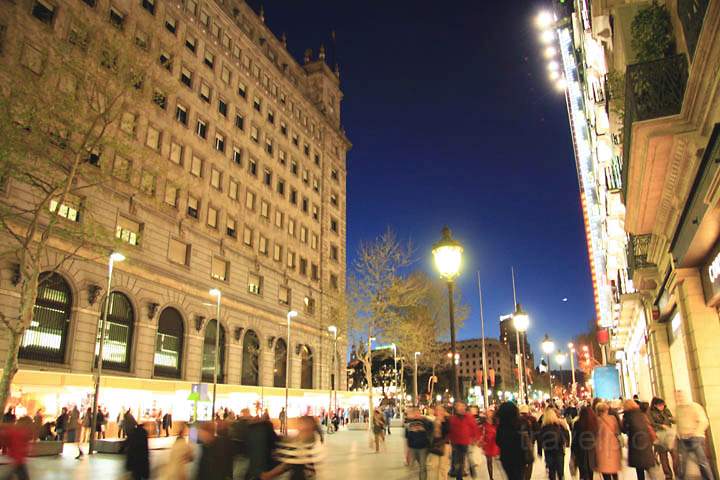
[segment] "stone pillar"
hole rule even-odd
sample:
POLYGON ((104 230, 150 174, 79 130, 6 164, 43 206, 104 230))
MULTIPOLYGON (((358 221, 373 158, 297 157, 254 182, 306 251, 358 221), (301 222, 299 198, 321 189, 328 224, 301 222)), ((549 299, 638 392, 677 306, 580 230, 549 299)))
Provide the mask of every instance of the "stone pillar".
POLYGON ((267 337, 260 340, 261 342, 261 349, 259 363, 260 363, 259 368, 260 385, 272 387, 273 386, 274 372, 274 344, 269 346, 267 337))
POLYGON ((717 310, 706 305, 700 273, 697 269, 677 269, 676 291, 682 316, 682 327, 685 339, 685 348, 693 400, 704 406, 710 421, 709 438, 717 469, 718 465, 717 448, 720 444, 720 384, 720 323, 717 310))
POLYGON ((152 378, 154 367, 154 358, 155 342, 157 331, 157 323, 151 324, 146 321, 138 321, 135 325, 134 335, 136 339, 134 354, 134 372, 137 377, 144 378, 152 378))
POLYGON ((185 380, 194 383, 200 382, 201 376, 203 342, 204 338, 193 328, 186 338, 186 344, 184 347, 186 350, 186 361, 184 375, 185 380))
POLYGON ((242 361, 242 346, 232 338, 228 340, 226 358, 227 384, 234 384, 238 385, 241 383, 242 361))
POLYGON ((669 340, 666 325, 663 324, 653 323, 649 330, 652 349, 654 355, 651 359, 655 372, 656 384, 654 387, 656 394, 665 400, 670 408, 674 408, 675 403, 674 394, 674 381, 670 355, 669 340))
MULTIPOLYGON (((67 343, 71 349, 71 356, 69 360, 72 371, 78 373, 90 373, 93 364, 99 317, 99 311, 89 308, 77 309, 74 319, 77 325, 71 326, 69 333, 73 338, 67 343)), ((102 304, 99 300, 95 305, 102 304)))

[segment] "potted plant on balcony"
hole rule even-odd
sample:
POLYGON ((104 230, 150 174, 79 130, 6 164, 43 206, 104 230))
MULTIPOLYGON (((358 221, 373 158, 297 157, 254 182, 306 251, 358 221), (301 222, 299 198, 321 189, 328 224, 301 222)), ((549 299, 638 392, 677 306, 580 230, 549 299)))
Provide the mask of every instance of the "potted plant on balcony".
POLYGON ((634 51, 637 62, 646 62, 668 57, 674 53, 675 45, 670 15, 665 5, 660 5, 654 0, 651 4, 639 10, 634 17, 631 24, 631 45, 634 51))

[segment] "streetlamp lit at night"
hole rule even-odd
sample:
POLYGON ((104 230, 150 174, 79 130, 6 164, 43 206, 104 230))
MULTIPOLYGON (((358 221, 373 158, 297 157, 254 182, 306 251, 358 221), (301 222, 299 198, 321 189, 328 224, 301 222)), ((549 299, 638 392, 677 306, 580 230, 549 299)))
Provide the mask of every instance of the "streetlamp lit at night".
POLYGON ((576 382, 574 362, 575 353, 576 351, 572 342, 569 342, 568 345, 570 359, 572 379, 572 395, 575 396, 577 392, 576 391, 576 382))
MULTIPOLYGON (((442 279, 446 281, 448 286, 449 310, 449 316, 451 340, 451 352, 453 358, 456 354, 456 348, 453 293, 454 281, 459 274, 461 268, 463 248, 460 243, 452 239, 449 227, 444 227, 442 231, 442 239, 434 245, 432 251, 435 265, 442 279)), ((458 379, 458 371, 456 362, 452 362, 452 374, 453 398, 461 399, 459 388, 458 379)))
POLYGON ((549 338, 547 334, 545 334, 541 347, 546 356, 548 360, 548 370, 549 386, 550 396, 552 399, 552 386, 551 363, 551 356, 555 349, 555 343, 549 338))
POLYGON ((518 401, 520 403, 524 403, 525 397, 524 374, 524 356, 522 352, 520 341, 520 334, 526 332, 529 326, 529 316, 526 312, 522 310, 521 305, 517 302, 515 311, 513 314, 513 325, 516 332, 517 350, 518 380, 519 378, 518 401))

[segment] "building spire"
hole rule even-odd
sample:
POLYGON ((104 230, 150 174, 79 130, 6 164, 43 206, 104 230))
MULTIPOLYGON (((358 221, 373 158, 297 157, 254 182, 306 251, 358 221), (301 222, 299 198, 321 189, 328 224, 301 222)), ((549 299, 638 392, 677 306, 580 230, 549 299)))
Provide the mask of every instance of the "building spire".
POLYGON ((261 22, 265 23, 265 16, 264 11, 264 7, 261 3, 260 7, 259 18, 261 22))
POLYGON ((287 36, 285 32, 283 32, 281 36, 281 42, 283 46, 283 47, 287 49, 287 36))
POLYGON ((324 44, 321 44, 319 51, 319 55, 318 59, 322 61, 324 61, 326 57, 325 47, 324 44))
POLYGON ((310 62, 312 59, 312 49, 309 48, 305 50, 304 55, 304 62, 305 64, 310 63, 310 62))

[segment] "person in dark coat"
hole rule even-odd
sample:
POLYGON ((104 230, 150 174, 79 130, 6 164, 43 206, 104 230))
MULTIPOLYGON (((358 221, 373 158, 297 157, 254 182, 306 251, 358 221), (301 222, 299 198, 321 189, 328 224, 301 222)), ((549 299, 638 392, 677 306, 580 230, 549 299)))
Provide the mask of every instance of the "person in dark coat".
POLYGON ((500 460, 509 480, 523 480, 527 466, 532 464, 533 458, 532 443, 530 439, 530 434, 525 423, 520 420, 518 407, 514 403, 506 402, 501 404, 497 411, 498 425, 496 433, 496 442, 500 449, 500 460))
POLYGON ((125 469, 129 472, 134 480, 141 480, 150 478, 148 437, 148 432, 144 425, 136 425, 134 429, 127 432, 127 437, 125 449, 126 456, 125 469))
POLYGON ((653 447, 655 434, 647 415, 641 411, 638 403, 632 400, 629 400, 624 403, 623 426, 623 431, 628 437, 628 466, 636 468, 638 480, 645 480, 645 472, 649 470, 656 465, 655 457, 653 447))
POLYGON ((57 436, 57 441, 64 441, 65 433, 67 429, 68 417, 68 412, 67 407, 63 407, 60 415, 56 418, 55 423, 55 429, 57 436))
POLYGON ((596 468, 596 437, 598 429, 598 420, 592 408, 588 406, 581 407, 578 419, 573 426, 572 434, 571 453, 579 473, 580 480, 593 480, 593 473, 596 468))
POLYGON ((542 426, 538 435, 544 454, 545 462, 548 472, 550 480, 563 480, 564 476, 564 468, 565 450, 570 442, 570 436, 565 424, 559 417, 554 408, 547 408, 544 414, 542 426))
POLYGON ((232 478, 232 468, 234 456, 232 442, 224 425, 220 423, 217 436, 214 433, 216 422, 207 422, 200 425, 198 436, 201 445, 200 452, 200 457, 195 478, 198 480, 224 480, 232 478))
MULTIPOLYGON (((675 422, 672 414, 666 405, 663 399, 656 397, 652 399, 650 407, 650 417, 651 423, 656 433, 662 430, 668 430, 672 429, 675 422)), ((677 472, 676 456, 672 450, 668 450, 663 444, 656 444, 654 447, 661 464, 666 480, 673 480, 673 470, 677 472), (673 459, 673 468, 671 468, 669 458, 673 459)))
POLYGON ((165 432, 166 437, 169 437, 170 429, 171 431, 173 421, 171 413, 168 412, 163 415, 162 420, 162 428, 165 432))

